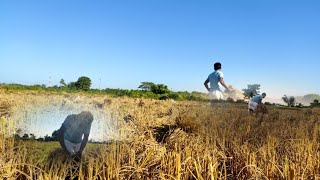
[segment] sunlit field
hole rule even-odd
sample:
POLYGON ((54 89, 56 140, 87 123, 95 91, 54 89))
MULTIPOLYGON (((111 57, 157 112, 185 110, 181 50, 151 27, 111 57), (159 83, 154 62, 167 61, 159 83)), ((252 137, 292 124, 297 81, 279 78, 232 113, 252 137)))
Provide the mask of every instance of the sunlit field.
POLYGON ((138 99, 124 97, 116 98, 101 95, 50 93, 33 91, 17 92, 9 92, 1 91, 0 96, 0 110, 1 114, 0 137, 0 175, 1 179, 120 179, 257 179, 320 179, 320 109, 301 108, 291 109, 269 107, 269 113, 264 115, 260 114, 248 114, 246 104, 231 103, 219 104, 214 108, 203 102, 138 99), (89 143, 80 162, 63 154, 58 142, 43 142, 28 140, 20 140, 13 138, 18 126, 21 130, 39 131, 46 122, 39 118, 40 114, 34 113, 30 116, 36 107, 43 107, 52 106, 50 115, 64 111, 63 107, 73 107, 74 103, 78 109, 92 110, 96 116, 94 122, 96 127, 91 130, 92 136, 100 139, 102 143, 89 143))

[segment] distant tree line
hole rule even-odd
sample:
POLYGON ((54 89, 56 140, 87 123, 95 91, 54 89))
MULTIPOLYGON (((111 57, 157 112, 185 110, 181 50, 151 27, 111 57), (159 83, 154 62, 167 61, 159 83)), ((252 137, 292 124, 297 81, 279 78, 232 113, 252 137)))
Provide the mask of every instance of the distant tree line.
MULTIPOLYGON (((17 140, 32 141, 47 142, 51 142, 58 141, 59 130, 54 130, 51 136, 47 135, 46 135, 43 137, 39 137, 37 138, 34 134, 30 133, 30 134, 25 133, 23 134, 21 129, 18 129, 16 133, 14 134, 14 138, 17 140)), ((91 140, 90 138, 89 143, 99 144, 108 143, 107 141, 94 141, 92 138, 91 140)))
POLYGON ((54 131, 51 136, 47 135, 43 137, 36 138, 36 136, 35 135, 31 133, 29 134, 25 133, 23 134, 21 129, 18 129, 16 133, 15 132, 14 137, 15 139, 24 140, 41 141, 47 142, 52 141, 58 141, 58 136, 59 131, 57 130, 54 131))
POLYGON ((312 102, 314 103, 311 103, 311 107, 320 107, 320 104, 318 99, 316 99, 312 102))
MULTIPOLYGON (((136 98, 145 98, 162 100, 166 100, 171 99, 176 100, 203 101, 205 102, 209 100, 207 93, 203 93, 194 91, 193 92, 181 91, 176 92, 169 90, 168 86, 164 84, 158 84, 151 82, 147 81, 143 82, 139 85, 137 90, 117 89, 110 88, 102 89, 92 89, 91 87, 92 83, 91 79, 85 76, 80 76, 77 81, 66 83, 64 79, 60 79, 60 86, 56 85, 48 87, 44 84, 40 85, 33 85, 9 84, 0 83, 0 88, 6 89, 7 91, 16 90, 31 90, 42 91, 65 92, 82 92, 94 94, 105 94, 116 97, 120 97, 124 96, 136 98)), ((240 99, 236 100, 229 98, 225 102, 245 103, 245 100, 251 98, 256 95, 260 94, 260 84, 248 84, 246 88, 242 89, 244 97, 244 99, 240 99)), ((291 96, 284 95, 282 99, 287 105, 289 107, 300 107, 304 106, 301 103, 297 104, 295 97, 291 96)), ((320 107, 320 104, 318 100, 320 97, 319 95, 312 94, 303 96, 308 99, 314 99, 314 102, 310 104, 313 107, 320 107)), ((277 104, 266 102, 265 105, 277 105, 282 106, 279 104, 277 104)))
POLYGON ((66 92, 82 92, 96 94, 106 94, 117 97, 125 96, 137 98, 144 98, 164 100, 172 99, 175 100, 179 100, 202 101, 208 101, 208 97, 206 93, 196 92, 192 92, 182 91, 176 92, 170 91, 167 85, 163 84, 156 84, 152 82, 143 82, 139 85, 137 90, 117 89, 108 88, 100 90, 101 89, 92 89, 91 86, 92 83, 90 78, 83 76, 78 78, 78 80, 74 82, 66 83, 64 79, 60 79, 60 86, 57 85, 48 87, 45 85, 30 85, 32 86, 17 84, 1 84, 0 86, 8 91, 13 90, 30 90, 43 91, 66 92))

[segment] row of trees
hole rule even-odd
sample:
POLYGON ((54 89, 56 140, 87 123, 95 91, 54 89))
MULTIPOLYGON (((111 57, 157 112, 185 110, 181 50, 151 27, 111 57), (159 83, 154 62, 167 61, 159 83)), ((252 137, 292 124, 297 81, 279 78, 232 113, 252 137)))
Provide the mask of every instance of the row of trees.
POLYGON ((24 140, 28 140, 43 141, 47 142, 52 141, 58 141, 58 132, 59 134, 58 130, 55 130, 52 134, 51 136, 47 135, 43 137, 36 138, 36 136, 35 135, 31 133, 30 134, 24 133, 23 135, 19 135, 22 134, 22 130, 20 129, 18 129, 16 134, 14 135, 15 139, 24 140))
MULTIPOLYGON (((30 134, 25 133, 23 134, 21 129, 18 129, 16 134, 14 134, 14 138, 17 140, 26 140, 33 141, 46 142, 59 141, 58 136, 58 130, 55 130, 52 134, 52 136, 46 135, 47 136, 37 138, 34 134, 30 133, 30 134), (23 135, 20 135, 21 134, 23 135)), ((93 141, 95 140, 91 139, 90 138, 89 143, 101 144, 102 143, 108 143, 105 141, 101 141, 103 142, 97 141, 93 141)))
POLYGON ((314 103, 311 103, 311 107, 320 107, 320 104, 318 99, 316 99, 312 102, 314 103))
POLYGON ((182 100, 207 101, 208 97, 205 93, 197 92, 176 92, 170 91, 167 85, 163 84, 156 84, 152 82, 141 82, 137 90, 116 89, 108 88, 102 90, 98 89, 91 89, 91 79, 87 77, 83 76, 78 78, 78 80, 74 82, 66 83, 64 79, 60 79, 60 85, 50 86, 52 87, 47 87, 44 85, 34 85, 30 86, 15 84, 10 84, 8 85, 4 84, 0 85, 1 87, 5 88, 9 91, 10 90, 34 90, 43 91, 41 90, 48 91, 61 91, 72 92, 83 91, 89 93, 102 93, 117 97, 121 96, 125 96, 137 98, 145 98, 165 100, 167 99, 182 100))
MULTIPOLYGON (((88 91, 91 89, 91 79, 87 77, 83 76, 82 76, 75 82, 71 82, 68 84, 65 83, 64 79, 61 79, 60 82, 61 87, 65 88, 66 87, 70 89, 74 89, 88 91)), ((152 82, 142 82, 140 86, 138 88, 144 91, 149 91, 155 94, 166 94, 170 93, 170 90, 169 90, 167 85, 161 84, 156 84, 152 82)))
POLYGON ((144 91, 149 91, 154 93, 155 94, 165 94, 170 92, 170 90, 169 90, 167 85, 161 84, 156 84, 152 82, 141 82, 141 84, 138 88, 143 90, 144 91))
POLYGON ((72 90, 80 90, 89 91, 91 88, 91 79, 87 77, 83 76, 81 78, 80 76, 76 82, 71 82, 68 84, 65 83, 64 79, 61 79, 60 82, 60 87, 65 88, 67 87, 68 88, 72 90))
MULTIPOLYGON (((12 88, 16 89, 45 90, 55 90, 78 91, 85 91, 91 93, 104 93, 116 96, 126 96, 139 98, 140 97, 156 99, 164 100, 168 99, 181 100, 187 100, 206 101, 209 99, 205 93, 197 92, 176 92, 170 91, 167 85, 163 84, 156 84, 152 82, 142 82, 137 88, 141 90, 133 90, 115 89, 107 88, 103 90, 91 89, 92 84, 91 79, 85 76, 83 76, 78 78, 78 80, 74 82, 66 83, 64 79, 60 79, 60 86, 47 87, 44 85, 34 85, 30 86, 18 85, 15 84, 11 85, 7 85, 3 84, 0 86, 6 86, 7 89, 12 88)), ((244 97, 244 99, 250 99, 255 95, 260 94, 260 84, 249 84, 246 88, 242 89, 244 97)), ((296 98, 292 96, 283 95, 282 99, 289 107, 296 106, 296 98)), ((317 107, 317 101, 311 104, 317 107)), ((229 98, 227 101, 234 102, 234 100, 229 98)), ((314 98, 314 95, 309 95, 313 97, 305 97, 308 98, 314 98)))

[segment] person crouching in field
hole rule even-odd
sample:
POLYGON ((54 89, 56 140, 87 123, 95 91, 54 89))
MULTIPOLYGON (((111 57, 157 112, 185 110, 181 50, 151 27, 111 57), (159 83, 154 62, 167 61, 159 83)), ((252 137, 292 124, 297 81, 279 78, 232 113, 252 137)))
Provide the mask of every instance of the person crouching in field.
POLYGON ((256 95, 249 100, 248 105, 248 110, 250 113, 257 112, 262 111, 260 110, 263 105, 262 104, 263 97, 264 98, 266 97, 266 93, 262 93, 262 95, 256 95))
POLYGON ((67 117, 63 123, 59 131, 59 140, 60 144, 65 151, 71 156, 76 156, 81 159, 81 155, 88 141, 89 136, 92 122, 93 120, 93 116, 90 112, 86 111, 84 111, 79 114, 74 114, 67 116, 67 117))
POLYGON ((230 92, 230 90, 226 84, 225 83, 223 78, 224 78, 223 72, 221 71, 222 67, 221 63, 218 62, 214 64, 214 69, 215 71, 209 75, 207 79, 205 80, 204 85, 208 91, 211 104, 212 106, 215 100, 223 100, 224 98, 223 94, 219 86, 219 82, 226 90, 226 92, 230 92), (208 83, 210 83, 210 87, 209 89, 208 83))

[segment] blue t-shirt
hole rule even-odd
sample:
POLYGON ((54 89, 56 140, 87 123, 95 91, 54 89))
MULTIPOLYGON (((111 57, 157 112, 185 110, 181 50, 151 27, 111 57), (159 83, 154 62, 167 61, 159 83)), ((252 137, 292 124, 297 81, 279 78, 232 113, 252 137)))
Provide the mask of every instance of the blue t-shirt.
POLYGON ((82 142, 82 138, 83 134, 85 134, 89 135, 90 133, 91 125, 92 123, 88 121, 78 117, 77 115, 70 115, 69 114, 62 125, 66 130, 65 129, 64 138, 67 140, 73 143, 78 143, 82 142))
POLYGON ((208 76, 208 77, 210 84, 210 89, 211 93, 213 91, 217 91, 215 90, 221 91, 219 85, 220 79, 223 78, 223 73, 219 70, 217 70, 215 71, 208 76))
POLYGON ((259 104, 262 102, 263 96, 261 95, 256 95, 250 100, 259 104))

